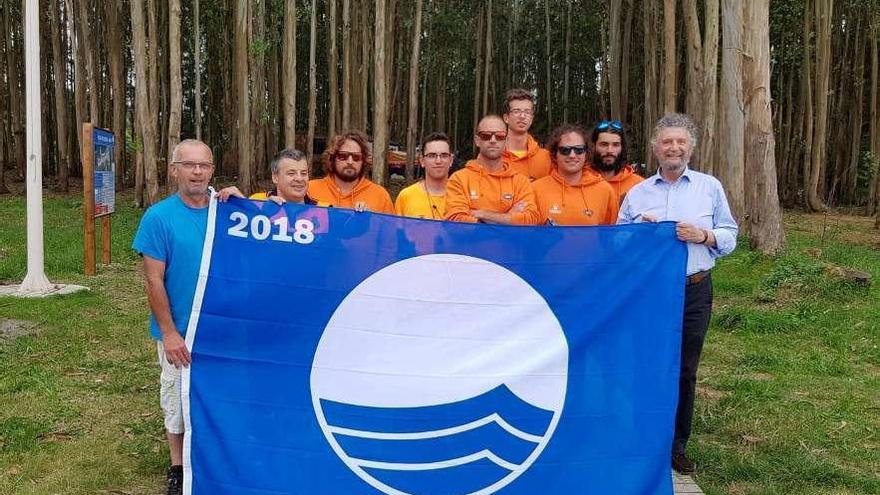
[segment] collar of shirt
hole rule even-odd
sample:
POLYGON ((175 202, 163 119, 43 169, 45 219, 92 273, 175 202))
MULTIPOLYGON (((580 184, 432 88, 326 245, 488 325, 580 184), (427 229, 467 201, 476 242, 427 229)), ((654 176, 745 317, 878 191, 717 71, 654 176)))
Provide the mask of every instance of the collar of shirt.
POLYGON ((659 181, 668 184, 673 184, 677 182, 683 178, 687 178, 687 182, 692 182, 691 169, 687 166, 686 166, 680 177, 673 182, 668 181, 661 175, 661 171, 658 167, 658 171, 651 178, 652 183, 656 185, 659 181))

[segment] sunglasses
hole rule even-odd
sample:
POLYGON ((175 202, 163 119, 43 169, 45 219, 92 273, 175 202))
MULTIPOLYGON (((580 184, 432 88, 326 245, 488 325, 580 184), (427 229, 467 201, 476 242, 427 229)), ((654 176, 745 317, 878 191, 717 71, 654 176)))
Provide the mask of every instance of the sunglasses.
POLYGON ((587 149, 585 145, 579 145, 577 146, 562 146, 558 147, 558 153, 564 156, 569 156, 573 152, 579 156, 584 154, 587 149))
POLYGON ((507 131, 480 131, 476 133, 476 134, 479 139, 483 141, 490 141, 494 135, 496 141, 505 141, 508 134, 507 131))
POLYGON ((619 131, 623 131, 623 126, 621 122, 616 120, 603 120, 596 125, 596 130, 600 131, 604 131, 608 129, 611 129, 619 131))
POLYGON ((363 159, 363 153, 358 152, 337 151, 335 155, 335 159, 342 161, 346 161, 350 158, 355 162, 361 162, 363 159))

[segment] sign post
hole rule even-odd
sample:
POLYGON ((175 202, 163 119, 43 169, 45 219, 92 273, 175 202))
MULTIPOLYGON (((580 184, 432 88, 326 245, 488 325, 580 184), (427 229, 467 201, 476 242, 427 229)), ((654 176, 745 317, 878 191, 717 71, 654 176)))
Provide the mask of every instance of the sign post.
POLYGON ((111 262, 111 214, 115 212, 115 137, 112 132, 96 127, 90 123, 83 123, 83 134, 82 147, 84 210, 84 270, 87 275, 94 275, 96 271, 95 218, 101 217, 102 253, 102 263, 106 265, 111 262))

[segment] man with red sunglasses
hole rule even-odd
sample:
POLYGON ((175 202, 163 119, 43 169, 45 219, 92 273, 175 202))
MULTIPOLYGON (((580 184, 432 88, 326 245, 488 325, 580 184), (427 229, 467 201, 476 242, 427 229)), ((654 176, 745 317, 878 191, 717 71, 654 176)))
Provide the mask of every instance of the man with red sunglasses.
POLYGON ((348 131, 334 137, 323 154, 322 161, 327 176, 309 181, 308 190, 309 196, 320 203, 336 207, 390 214, 395 214, 394 207, 389 194, 383 187, 366 178, 371 166, 367 136, 359 131, 348 131))
POLYGON ((635 172, 633 167, 627 164, 627 144, 624 127, 620 121, 612 120, 603 120, 596 125, 591 134, 592 151, 591 168, 600 175, 613 187, 621 202, 632 187, 645 180, 635 172))
POLYGON ((502 156, 508 136, 507 126, 502 118, 496 115, 490 115, 483 118, 478 124, 474 140, 479 152, 475 160, 469 161, 465 167, 452 175, 447 186, 446 219, 460 222, 529 225, 538 224, 539 215, 530 181, 525 176, 514 171, 502 156))
POLYGON ((528 91, 519 88, 509 90, 505 97, 505 110, 502 118, 508 127, 509 134, 502 158, 517 172, 525 176, 531 181, 537 180, 550 174, 551 166, 551 157, 548 151, 540 146, 529 131, 534 119, 535 103, 533 95, 528 91))

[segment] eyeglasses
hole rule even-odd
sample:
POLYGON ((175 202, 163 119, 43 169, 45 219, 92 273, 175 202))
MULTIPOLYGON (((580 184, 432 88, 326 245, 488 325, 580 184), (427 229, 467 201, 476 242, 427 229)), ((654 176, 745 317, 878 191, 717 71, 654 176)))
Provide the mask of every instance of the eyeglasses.
POLYGON ((361 162, 363 159, 363 153, 342 151, 337 151, 335 155, 335 159, 342 161, 346 161, 350 158, 355 162, 361 162))
POLYGON ((209 162, 202 162, 180 161, 174 161, 173 164, 178 166, 188 171, 196 170, 197 169, 210 170, 214 168, 214 164, 209 162))
POLYGON ((508 134, 507 131, 480 131, 476 133, 476 134, 479 139, 483 141, 490 141, 494 135, 496 141, 502 141, 506 140, 508 134))
POLYGON ((507 112, 511 115, 518 116, 530 116, 533 114, 533 110, 529 109, 512 109, 507 112))
POLYGON ((577 156, 583 155, 586 151, 586 145, 580 145, 576 146, 558 146, 558 153, 564 156, 569 156, 573 151, 577 156))
POLYGON ((428 153, 423 155, 423 157, 429 160, 445 160, 450 159, 452 155, 449 153, 428 153))
POLYGON ((596 129, 601 132, 606 130, 611 129, 619 131, 623 131, 623 126, 621 122, 616 120, 603 120, 597 124, 596 129))

